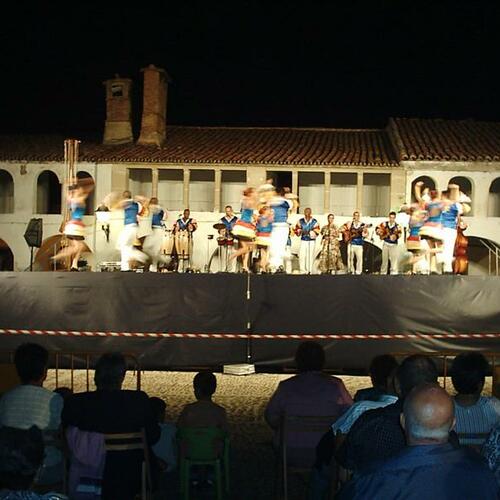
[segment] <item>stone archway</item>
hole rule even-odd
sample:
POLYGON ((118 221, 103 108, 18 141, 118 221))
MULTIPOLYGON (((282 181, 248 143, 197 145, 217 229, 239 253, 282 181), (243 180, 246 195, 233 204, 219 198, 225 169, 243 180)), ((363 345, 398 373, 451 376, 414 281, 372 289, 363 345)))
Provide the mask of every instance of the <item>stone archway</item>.
POLYGON ((0 271, 14 271, 14 256, 12 251, 8 244, 2 239, 0 239, 0 271))

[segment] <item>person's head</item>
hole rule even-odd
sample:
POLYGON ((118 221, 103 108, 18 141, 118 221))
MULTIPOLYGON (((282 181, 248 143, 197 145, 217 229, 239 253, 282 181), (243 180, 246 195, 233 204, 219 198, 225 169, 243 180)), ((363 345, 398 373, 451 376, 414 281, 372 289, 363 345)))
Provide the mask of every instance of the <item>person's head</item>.
POLYGON ((458 355, 454 360, 451 367, 451 376, 453 385, 457 393, 469 395, 476 394, 480 394, 483 388, 485 382, 485 378, 489 371, 489 365, 487 360, 482 354, 471 352, 458 355))
POLYGON ((398 366, 396 359, 391 355, 387 354, 377 356, 372 360, 369 368, 369 372, 373 386, 382 389, 387 390, 388 379, 394 371, 398 366))
POLYGON ((225 215, 229 217, 231 217, 233 214, 233 210, 232 206, 228 205, 226 205, 225 208, 225 215))
POLYGON ((302 343, 301 343, 297 349, 295 356, 295 361, 299 372, 320 371, 323 369, 325 361, 325 355, 323 347, 319 344, 313 341, 307 341, 302 343))
POLYGON ((163 422, 165 418, 166 404, 163 400, 157 397, 149 397, 149 401, 152 413, 154 417, 159 423, 163 422))
POLYGON ((259 215, 263 216, 267 216, 268 215, 270 211, 270 207, 266 205, 263 205, 259 210, 259 215))
POLYGON ((152 197, 149 202, 150 205, 158 205, 159 203, 159 201, 157 197, 152 197))
POLYGON ((215 393, 217 385, 216 377, 212 372, 208 371, 203 371, 196 374, 193 380, 193 385, 195 396, 198 400, 203 399, 211 399, 212 395, 215 393))
POLYGON ((360 212, 358 211, 354 211, 353 214, 353 220, 358 221, 359 221, 360 217, 360 212))
POLYGON ((131 191, 127 190, 125 190, 122 195, 123 197, 123 199, 128 200, 126 199, 131 199, 132 197, 131 191))
POLYGON ((330 225, 334 223, 334 214, 328 214, 327 219, 328 224, 330 225))
POLYGON ((94 376, 95 384, 98 390, 120 390, 126 373, 126 361, 124 357, 121 353, 113 352, 102 354, 97 362, 94 376))
POLYGON ((49 355, 48 351, 40 345, 33 343, 24 343, 15 350, 14 361, 19 378, 23 384, 28 384, 41 385, 46 378, 49 355))
POLYGON ((188 219, 190 215, 190 211, 187 207, 185 210, 184 208, 183 215, 184 219, 188 219))
POLYGON ((304 214, 306 218, 310 218, 312 214, 312 212, 311 208, 308 207, 304 209, 304 214))
POLYGON ((64 400, 68 399, 69 397, 73 395, 73 391, 71 388, 67 387, 59 387, 55 389, 54 392, 60 395, 63 399, 64 400))
POLYGON ((255 195, 255 188, 251 187, 247 187, 243 192, 243 196, 246 197, 251 197, 255 195))
POLYGON ((448 188, 447 190, 445 190, 441 191, 441 198, 444 200, 448 200, 450 195, 448 188))
POLYGON ((415 354, 404 359, 397 371, 396 382, 397 387, 400 397, 403 399, 409 394, 414 387, 426 383, 434 384, 437 383, 438 375, 437 367, 431 358, 425 355, 415 354))
POLYGON ((35 477, 43 461, 44 455, 44 445, 42 433, 37 427, 34 426, 27 430, 24 430, 7 427, 0 428, 0 489, 13 490, 29 490, 33 483, 35 477))
POLYGON ((394 223, 396 220, 396 212, 392 211, 389 214, 389 219, 390 223, 394 223))
POLYGON ((435 200, 439 199, 440 195, 439 191, 436 189, 430 189, 429 191, 429 195, 431 200, 435 200))
POLYGON ((403 412, 401 416, 401 424, 406 434, 408 445, 429 445, 445 443, 449 440, 449 431, 453 428, 455 422, 454 415, 454 407, 452 399, 444 389, 435 384, 428 383, 419 385, 412 390, 404 401, 403 412))

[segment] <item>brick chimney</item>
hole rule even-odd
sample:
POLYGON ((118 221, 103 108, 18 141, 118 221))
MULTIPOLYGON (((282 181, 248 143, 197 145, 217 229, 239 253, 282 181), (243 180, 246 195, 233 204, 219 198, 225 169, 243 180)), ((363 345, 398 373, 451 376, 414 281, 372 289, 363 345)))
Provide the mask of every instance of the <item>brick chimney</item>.
POLYGON ((166 128, 167 83, 168 81, 168 76, 164 69, 158 68, 153 65, 149 65, 148 67, 141 70, 144 74, 143 108, 140 137, 137 144, 148 145, 155 145, 160 146, 165 142, 166 128))
POLYGON ((120 144, 133 142, 132 126, 131 121, 131 109, 130 92, 132 81, 126 78, 121 78, 118 74, 115 77, 104 82, 106 89, 106 117, 103 144, 120 144))

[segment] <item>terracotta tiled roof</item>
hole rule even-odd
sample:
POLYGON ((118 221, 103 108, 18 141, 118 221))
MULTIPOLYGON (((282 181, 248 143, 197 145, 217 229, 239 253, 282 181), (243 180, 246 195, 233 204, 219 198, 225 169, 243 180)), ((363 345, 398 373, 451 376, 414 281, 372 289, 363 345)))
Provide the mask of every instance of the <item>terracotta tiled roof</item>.
POLYGON ((454 161, 500 161, 500 123, 484 122, 469 120, 458 121, 433 119, 390 119, 388 131, 398 152, 401 160, 454 161))
MULTIPOLYGON (((319 165, 348 165, 389 166, 398 164, 398 159, 393 146, 385 130, 306 129, 282 128, 225 128, 168 126, 166 143, 160 148, 153 146, 142 146, 134 144, 107 146, 82 140, 80 160, 95 162, 137 162, 189 164, 194 163, 225 164, 319 165)), ((41 161, 62 161, 63 137, 3 136, 0 140, 0 160, 41 161)))

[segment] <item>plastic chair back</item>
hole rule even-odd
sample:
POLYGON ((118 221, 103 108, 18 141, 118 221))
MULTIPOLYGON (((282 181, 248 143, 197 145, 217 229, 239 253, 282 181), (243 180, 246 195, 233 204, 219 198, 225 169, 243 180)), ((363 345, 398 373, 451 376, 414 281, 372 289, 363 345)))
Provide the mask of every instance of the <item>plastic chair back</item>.
POLYGON ((180 428, 177 432, 177 437, 180 443, 182 455, 192 461, 211 461, 215 460, 221 456, 221 452, 225 438, 225 433, 222 429, 213 427, 201 427, 197 428, 193 427, 191 428, 180 428), (220 442, 220 446, 216 445, 220 442))

